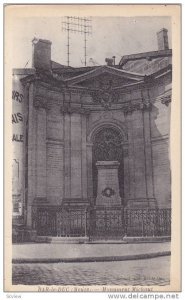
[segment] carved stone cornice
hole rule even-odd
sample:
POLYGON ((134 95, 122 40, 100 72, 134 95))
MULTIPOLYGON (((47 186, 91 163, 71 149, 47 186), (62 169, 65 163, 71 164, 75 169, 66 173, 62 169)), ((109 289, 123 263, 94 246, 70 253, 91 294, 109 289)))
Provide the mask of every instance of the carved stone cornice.
POLYGON ((122 111, 123 111, 125 115, 132 114, 133 110, 132 106, 129 102, 129 105, 128 103, 122 107, 122 111))
POLYGON ((152 104, 149 99, 144 99, 143 102, 143 109, 146 110, 150 110, 152 108, 152 104))
POLYGON ((158 101, 167 106, 169 106, 170 103, 172 99, 171 98, 172 92, 171 85, 170 83, 170 88, 166 90, 163 94, 159 95, 156 99, 156 101, 158 101))
POLYGON ((163 97, 161 97, 161 103, 167 106, 169 106, 169 105, 171 102, 171 95, 167 95, 163 97))
POLYGON ((28 83, 29 85, 34 82, 35 82, 35 74, 31 74, 33 75, 29 75, 20 79, 21 82, 23 86, 26 86, 28 83))
POLYGON ((61 107, 60 111, 63 115, 68 114, 70 115, 75 113, 77 114, 88 115, 90 114, 90 110, 88 109, 86 109, 82 107, 74 107, 69 105, 65 105, 61 107))
POLYGON ((150 110, 152 106, 151 101, 150 103, 149 99, 144 99, 146 100, 141 99, 140 101, 136 100, 138 101, 132 101, 128 102, 123 105, 122 110, 123 111, 125 115, 130 114, 131 114, 135 111, 139 110, 143 111, 144 110, 150 110))
POLYGON ((35 96, 37 97, 34 98, 33 105, 36 109, 38 109, 42 108, 48 110, 47 100, 43 98, 35 96))

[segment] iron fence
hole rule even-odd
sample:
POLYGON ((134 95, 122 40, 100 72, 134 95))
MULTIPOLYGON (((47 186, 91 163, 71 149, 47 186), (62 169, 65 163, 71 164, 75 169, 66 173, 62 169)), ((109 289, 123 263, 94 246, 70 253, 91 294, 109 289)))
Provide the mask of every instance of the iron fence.
POLYGON ((125 209, 124 212, 124 222, 125 236, 140 236, 144 237, 151 236, 170 236, 171 234, 171 209, 125 209))
POLYGON ((91 209, 90 212, 90 218, 89 235, 90 239, 117 239, 123 237, 124 232, 123 219, 123 213, 121 209, 120 208, 116 209, 101 207, 102 208, 97 207, 99 208, 91 209))
POLYGON ((63 207, 59 207, 52 206, 48 207, 33 207, 34 212, 32 215, 32 228, 37 230, 37 235, 42 236, 56 236, 60 237, 79 236, 83 236, 87 234, 87 215, 86 210, 82 209, 70 209, 63 207))
POLYGON ((63 236, 67 237, 72 236, 88 236, 92 239, 116 239, 126 236, 130 237, 171 236, 171 209, 128 209, 118 208, 100 207, 84 209, 83 207, 79 208, 53 207, 37 207, 33 206, 32 223, 32 228, 36 230, 38 235, 43 236, 63 236))

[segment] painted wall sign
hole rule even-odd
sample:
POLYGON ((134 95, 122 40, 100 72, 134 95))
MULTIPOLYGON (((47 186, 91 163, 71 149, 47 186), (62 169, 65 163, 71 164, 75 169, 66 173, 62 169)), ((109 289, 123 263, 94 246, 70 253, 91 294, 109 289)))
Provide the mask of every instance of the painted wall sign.
POLYGON ((23 191, 24 189, 24 182, 23 180, 24 176, 23 172, 24 168, 24 164, 23 160, 24 156, 24 102, 24 89, 22 85, 20 80, 24 75, 13 75, 12 98, 12 140, 13 150, 12 173, 12 184, 13 216, 21 216, 23 211, 22 208, 23 207, 24 195, 23 191))

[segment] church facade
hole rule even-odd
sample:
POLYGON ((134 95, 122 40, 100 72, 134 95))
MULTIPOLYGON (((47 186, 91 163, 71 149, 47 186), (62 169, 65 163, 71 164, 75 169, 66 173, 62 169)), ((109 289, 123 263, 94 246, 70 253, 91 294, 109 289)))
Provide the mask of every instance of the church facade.
MULTIPOLYGON (((167 30, 163 29, 157 34, 159 50, 123 56, 118 65, 115 65, 114 59, 106 59, 106 65, 74 68, 61 65, 51 61, 51 41, 33 39, 33 68, 28 70, 14 70, 14 76, 19 76, 24 95, 23 112, 24 110, 23 131, 22 177, 20 198, 21 210, 17 209, 17 214, 13 211, 13 225, 21 227, 26 239, 34 239, 39 236, 56 236, 60 237, 85 236, 94 239, 122 238, 128 236, 169 236, 171 223, 171 186, 169 141, 170 133, 170 118, 172 71, 172 50, 168 48, 167 30)), ((16 190, 13 200, 16 204, 16 190)))

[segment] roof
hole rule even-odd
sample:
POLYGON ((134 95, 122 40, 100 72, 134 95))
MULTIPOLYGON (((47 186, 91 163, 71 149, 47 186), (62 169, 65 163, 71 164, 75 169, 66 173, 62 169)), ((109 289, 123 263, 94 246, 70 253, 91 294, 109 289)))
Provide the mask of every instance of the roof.
POLYGON ((158 79, 167 74, 171 73, 172 67, 172 49, 163 50, 140 53, 122 56, 119 65, 109 65, 78 67, 73 67, 60 64, 52 60, 50 65, 51 69, 46 70, 31 68, 33 69, 17 69, 13 71, 13 74, 23 74, 33 78, 37 73, 37 77, 53 85, 60 86, 68 86, 82 88, 88 88, 90 83, 91 88, 97 88, 97 82, 102 85, 100 76, 104 74, 105 82, 106 80, 108 85, 111 81, 112 88, 115 89, 123 88, 127 86, 130 87, 134 85, 141 84, 144 82, 150 82, 155 79, 158 79))
POLYGON ((126 71, 135 72, 139 73, 141 75, 149 75, 154 73, 161 69, 165 68, 166 67, 172 63, 172 51, 173 50, 169 49, 168 50, 164 50, 154 51, 142 53, 134 54, 123 56, 119 63, 120 67, 121 68, 126 71))
POLYGON ((69 66, 63 65, 54 61, 51 61, 51 68, 54 69, 60 69, 58 70, 63 69, 75 69, 73 67, 69 66))
POLYGON ((123 71, 128 76, 134 77, 133 76, 137 77, 146 75, 150 75, 172 64, 172 52, 171 48, 166 50, 162 50, 139 53, 128 55, 123 56, 120 61, 118 65, 109 66, 105 65, 99 66, 74 67, 64 65, 51 61, 52 71, 57 74, 63 76, 61 77, 64 81, 68 81, 81 79, 86 76, 90 78, 91 74, 93 76, 99 72, 101 73, 103 71, 114 73, 114 74, 120 76, 124 75, 123 71))
POLYGON ((24 76, 29 75, 35 74, 35 69, 33 68, 13 68, 13 75, 26 75, 24 76))

